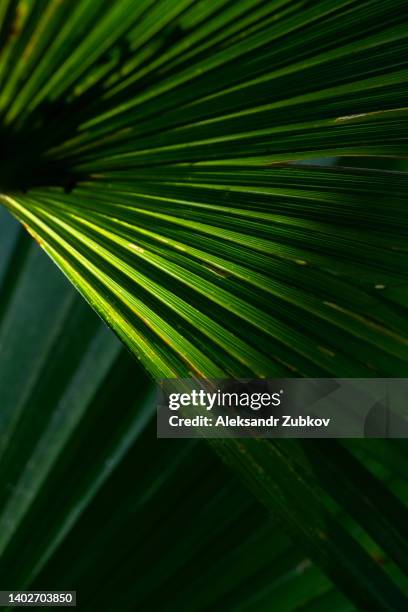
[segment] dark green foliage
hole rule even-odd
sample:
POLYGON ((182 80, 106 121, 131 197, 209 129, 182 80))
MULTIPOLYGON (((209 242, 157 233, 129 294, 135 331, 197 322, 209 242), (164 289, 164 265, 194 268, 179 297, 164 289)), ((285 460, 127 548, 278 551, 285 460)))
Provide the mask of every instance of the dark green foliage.
MULTIPOLYGON (((403 159, 407 152, 407 11, 403 0, 97 0, 3 0, 0 4, 0 197, 155 379, 166 376, 407 376, 407 178, 403 159), (318 157, 337 157, 336 165, 323 167, 298 163, 318 157)), ((82 475, 74 498, 61 498, 45 549, 38 536, 11 580, 19 584, 37 579, 49 562, 57 573, 76 553, 82 523, 70 522, 76 507, 104 521, 89 490, 105 486, 104 454, 128 447, 152 408, 138 397, 138 409, 124 401, 98 451, 85 448, 105 409, 109 413, 116 380, 126 375, 131 362, 64 285, 54 291, 25 238, 13 230, 2 242, 0 312, 4 342, 11 352, 26 333, 23 352, 5 358, 0 465, 13 483, 18 480, 24 494, 10 492, 6 480, 1 494, 4 506, 0 536, 8 568, 30 526, 39 525, 48 509, 43 487, 63 481, 69 464, 83 453, 93 468, 82 475), (45 308, 52 313, 45 329, 23 323, 45 308), (72 442, 81 422, 83 442, 72 442), (59 371, 59 356, 66 358, 66 372, 59 371), (76 341, 75 329, 90 317, 76 341)), ((400 445, 371 441, 365 446, 256 440, 214 442, 215 451, 234 468, 296 542, 356 605, 369 610, 402 609, 406 560, 403 506, 407 490, 390 476, 406 459, 400 445)), ((298 594, 307 593, 300 604, 290 586, 272 594, 262 581, 245 595, 251 609, 291 609, 302 605, 343 609, 344 602, 336 593, 309 587, 322 576, 313 568, 311 579, 298 578, 298 594)), ((237 601, 216 582, 207 602, 198 587, 180 595, 195 608, 214 606, 225 594, 225 605, 237 610, 237 601)), ((184 487, 202 459, 193 451, 190 459, 175 451, 177 486, 184 487)), ((164 582, 152 568, 149 580, 134 583, 134 600, 152 607, 151 588, 164 582)), ((100 563, 103 538, 83 561, 97 580, 111 566, 100 563)), ((148 457, 152 434, 140 434, 138 457, 148 457)), ((205 487, 216 486, 211 467, 207 482, 191 502, 201 508, 205 487)), ((142 530, 155 512, 143 509, 134 521, 142 530)), ((112 528, 128 525, 124 500, 112 528)), ((133 558, 123 543, 123 560, 131 576, 133 558)), ((210 524, 227 502, 222 500, 206 517, 210 524)), ((168 566, 177 564, 169 553, 177 544, 167 541, 168 566)), ((266 562, 279 574, 277 559, 261 556, 266 562)), ((142 475, 137 495, 150 491, 142 475)), ((81 584, 89 574, 78 569, 75 580, 81 584)), ((297 561, 289 555, 282 566, 293 568, 297 561)), ((90 594, 89 607, 103 605, 90 594)), ((172 606, 186 605, 173 594, 172 606)), ((210 465, 217 461, 200 447, 210 465)), ((128 482, 129 467, 118 480, 128 482)), ((162 538, 173 534, 170 522, 162 538)), ((240 503, 254 503, 241 493, 240 503)))

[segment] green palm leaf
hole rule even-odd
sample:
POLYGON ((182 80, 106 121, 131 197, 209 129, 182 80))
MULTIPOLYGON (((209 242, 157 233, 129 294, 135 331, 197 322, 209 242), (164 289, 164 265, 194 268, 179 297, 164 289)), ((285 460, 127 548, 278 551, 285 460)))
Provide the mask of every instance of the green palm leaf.
MULTIPOLYGON (((154 377, 197 376, 405 376, 407 364, 406 319, 407 219, 405 208, 407 180, 406 173, 295 165, 286 162, 321 156, 402 156, 406 155, 407 27, 403 1, 354 0, 197 2, 192 0, 37 2, 4 2, 0 10, 0 132, 6 151, 0 167, 1 201, 11 210, 154 377)), ((340 448, 258 441, 216 443, 216 450, 239 471, 258 496, 280 517, 306 550, 355 602, 370 609, 398 609, 403 600, 396 578, 376 564, 370 542, 356 543, 352 525, 360 524, 401 565, 404 534, 393 522, 402 509, 393 496, 388 499, 386 515, 376 509, 375 499, 384 492, 375 481, 365 502, 355 504, 355 494, 368 472, 352 469, 341 495, 326 484, 342 467, 345 455, 340 448), (328 453, 327 466, 318 473, 313 459, 328 453), (337 513, 346 512, 352 523, 343 525, 337 513)))
POLYGON ((1 279, 0 362, 1 447, 0 462, 1 585, 5 587, 22 588, 47 586, 77 589, 81 610, 115 609, 119 602, 123 610, 161 608, 161 590, 166 589, 166 608, 176 610, 186 606, 198 610, 213 605, 257 609, 262 601, 279 598, 281 610, 311 604, 322 597, 335 597, 344 610, 351 609, 323 575, 286 536, 266 510, 245 489, 201 441, 156 441, 153 385, 126 352, 29 238, 3 212, 0 216, 1 279), (13 270, 13 284, 5 281, 13 270), (183 587, 177 578, 185 575, 183 587), (52 311, 44 307, 52 302, 52 311))
POLYGON ((393 291, 404 283, 407 258, 404 212, 405 175, 359 173, 357 192, 352 171, 300 169, 213 170, 209 173, 196 168, 176 172, 161 168, 160 178, 111 176, 104 183, 83 182, 69 195, 58 189, 32 189, 29 194, 4 197, 6 204, 33 232, 40 243, 155 376, 199 375, 204 376, 239 375, 276 376, 292 374, 313 375, 365 376, 384 373, 402 375, 406 372, 406 324, 393 291), (391 189, 395 190, 385 210, 382 200, 391 189))
MULTIPOLYGON (((145 2, 129 11, 130 2, 100 3, 50 3, 44 12, 35 2, 12 18, 26 21, 16 35, 4 33, 3 66, 3 131, 12 148, 5 165, 5 204, 27 224, 69 277, 155 376, 243 374, 270 375, 369 375, 377 373, 404 375, 406 358, 405 330, 398 295, 406 271, 405 175, 287 167, 265 167, 265 162, 325 153, 399 154, 404 146, 406 71, 402 60, 405 41, 403 15, 383 2, 358 3, 346 1, 294 5, 290 2, 216 2, 206 9, 194 2, 145 2), (27 194, 18 193, 17 187, 30 188, 27 194)), ((12 2, 7 14, 17 9, 12 2)))
MULTIPOLYGON (((0 366, 1 444, 0 466, 1 582, 4 587, 77 589, 80 609, 92 610, 122 608, 161 609, 164 591, 168 610, 187 608, 198 610, 221 606, 226 609, 265 610, 354 609, 302 553, 303 539, 289 540, 272 514, 262 508, 208 450, 202 441, 155 440, 153 391, 151 383, 51 265, 38 249, 3 213, 0 228, 2 255, 0 270, 3 312, 0 322, 0 366), (52 311, 44 307, 53 302, 52 311)), ((361 565, 361 546, 402 586, 401 575, 392 562, 393 557, 403 567, 404 542, 396 540, 396 532, 404 527, 400 502, 406 498, 406 453, 393 441, 370 441, 344 447, 306 447, 303 454, 286 440, 286 452, 308 476, 310 485, 316 474, 322 480, 315 509, 321 518, 330 496, 348 507, 374 537, 375 542, 343 511, 335 510, 335 522, 359 541, 355 564, 364 579, 366 567, 361 565), (341 460, 342 471, 333 466, 336 454, 341 460)), ((286 506, 286 515, 296 510, 311 519, 311 507, 302 496, 295 478, 285 486, 297 499, 297 506, 286 506)), ((348 584, 351 600, 361 601, 362 581, 348 584)), ((272 493, 278 493, 283 479, 273 458, 275 475, 272 493)), ((337 533, 328 533, 328 544, 335 553, 340 541, 337 533)), ((343 576, 342 566, 331 561, 336 585, 343 576)), ((381 574, 377 590, 384 589, 381 574)))

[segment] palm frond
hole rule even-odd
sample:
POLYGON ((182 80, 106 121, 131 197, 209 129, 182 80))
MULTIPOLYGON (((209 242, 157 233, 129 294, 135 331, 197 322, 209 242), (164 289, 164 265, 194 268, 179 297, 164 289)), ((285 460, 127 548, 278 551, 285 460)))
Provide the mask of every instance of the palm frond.
MULTIPOLYGON (((78 590, 78 604, 83 610, 114 609, 119 603, 122 610, 161 608, 161 592, 166 591, 166 606, 170 611, 188 607, 199 610, 218 605, 256 609, 260 601, 279 597, 281 609, 290 610, 335 592, 331 582, 306 558, 304 552, 287 537, 275 520, 222 464, 202 441, 156 440, 154 406, 154 386, 112 334, 102 324, 39 249, 4 211, 0 216, 0 245, 14 244, 9 257, 0 260, 0 277, 5 280, 12 269, 14 286, 1 282, 3 312, 0 322, 0 366, 6 377, 0 377, 1 432, 0 475, 0 563, 1 585, 22 589, 47 587, 78 590), (43 307, 53 301, 52 310, 43 307)), ((349 608, 346 599, 338 595, 344 611, 349 608)))
MULTIPOLYGON (((406 376, 407 357, 406 324, 407 215, 406 210, 407 176, 400 172, 308 166, 288 162, 321 156, 407 156, 407 19, 403 0, 236 1, 150 0, 17 2, 12 0, 0 8, 0 133, 5 149, 0 166, 1 201, 11 210, 154 377, 198 376, 406 376)), ((216 442, 216 449, 279 518, 309 554, 357 605, 371 609, 399 609, 403 604, 399 569, 378 563, 378 548, 403 565, 403 522, 393 523, 403 510, 395 494, 390 494, 338 444, 329 448, 299 443, 233 440, 216 442), (355 502, 355 496, 364 479, 370 484, 366 499, 355 502), (379 494, 387 500, 384 513, 375 508, 379 494), (350 466, 350 479, 342 478, 343 460, 350 466), (340 491, 329 486, 337 476, 343 484, 340 491)), ((9 295, 14 280, 8 274, 5 295, 9 295)))
POLYGON ((295 373, 308 376, 335 374, 339 376, 402 375, 406 372, 406 320, 393 290, 404 284, 407 265, 405 201, 407 178, 404 174, 361 172, 333 169, 290 168, 256 169, 206 169, 195 168, 162 168, 158 178, 148 173, 111 175, 78 185, 72 194, 64 194, 60 188, 35 188, 29 194, 4 197, 6 204, 30 228, 38 240, 92 304, 155 376, 210 376, 235 375, 280 376, 295 373))

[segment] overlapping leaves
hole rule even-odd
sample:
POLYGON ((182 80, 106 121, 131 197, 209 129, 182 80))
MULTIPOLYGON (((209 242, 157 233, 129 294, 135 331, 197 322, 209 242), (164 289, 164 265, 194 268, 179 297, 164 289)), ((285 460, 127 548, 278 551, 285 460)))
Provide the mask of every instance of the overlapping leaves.
MULTIPOLYGON (((403 0, 216 0, 210 3, 191 0, 4 1, 0 9, 0 111, 3 146, 0 175, 1 200, 20 219, 95 308, 155 376, 209 376, 326 376, 406 375, 407 178, 405 174, 284 164, 289 161, 320 156, 359 155, 403 157, 407 150, 407 19, 403 0)), ((280 445, 253 441, 247 444, 220 443, 218 449, 240 469, 261 498, 284 518, 310 554, 363 606, 394 609, 400 602, 398 593, 368 555, 353 544, 326 510, 320 512, 321 484, 310 485, 311 473, 297 472, 300 463, 280 445), (304 526, 297 504, 306 497, 317 515, 310 529, 304 526), (271 477, 277 465, 282 479, 271 477)), ((335 501, 362 524, 351 495, 335 501)))
POLYGON ((404 210, 405 176, 332 171, 314 168, 266 167, 268 162, 324 153, 402 154, 405 144, 407 74, 405 21, 395 2, 339 0, 335 2, 235 2, 147 1, 89 2, 10 3, 3 11, 3 49, 0 59, 3 86, 0 101, 6 146, 5 202, 27 225, 87 298, 156 376, 199 375, 288 375, 403 373, 406 347, 399 289, 405 281, 406 231, 404 210))

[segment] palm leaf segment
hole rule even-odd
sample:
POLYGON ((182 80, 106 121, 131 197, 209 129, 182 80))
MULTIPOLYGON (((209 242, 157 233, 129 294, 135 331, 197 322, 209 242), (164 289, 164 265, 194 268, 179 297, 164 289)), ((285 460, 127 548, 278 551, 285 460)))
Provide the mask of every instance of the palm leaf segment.
POLYGON ((275 165, 283 160, 339 154, 401 155, 405 147, 406 41, 402 2, 290 2, 172 2, 48 2, 4 3, 3 15, 0 104, 5 147, 3 202, 23 221, 69 277, 155 376, 200 375, 364 375, 403 372, 406 347, 401 340, 404 325, 400 291, 406 268, 405 176, 275 165))

